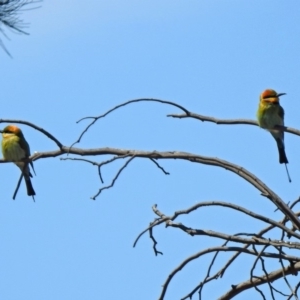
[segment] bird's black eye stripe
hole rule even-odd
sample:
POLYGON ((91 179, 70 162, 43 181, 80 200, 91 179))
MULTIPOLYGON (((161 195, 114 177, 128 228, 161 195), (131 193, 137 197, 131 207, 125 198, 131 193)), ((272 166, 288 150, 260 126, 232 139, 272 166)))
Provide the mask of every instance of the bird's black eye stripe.
POLYGON ((266 96, 268 97, 264 97, 263 99, 267 99, 276 98, 278 96, 266 96))
POLYGON ((13 132, 8 129, 5 130, 3 130, 3 133, 11 133, 13 132))

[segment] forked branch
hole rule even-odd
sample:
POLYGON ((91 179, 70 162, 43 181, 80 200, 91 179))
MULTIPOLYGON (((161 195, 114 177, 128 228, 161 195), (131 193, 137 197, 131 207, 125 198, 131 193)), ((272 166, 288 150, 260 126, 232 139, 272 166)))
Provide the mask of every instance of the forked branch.
POLYGON ((236 285, 219 298, 217 299, 220 300, 227 300, 231 299, 235 296, 242 292, 255 286, 261 285, 267 283, 268 281, 271 282, 282 278, 283 276, 283 271, 285 275, 285 276, 290 275, 295 275, 295 271, 300 271, 300 260, 291 267, 290 265, 282 269, 282 268, 279 269, 269 273, 266 275, 259 277, 250 279, 250 280, 240 283, 236 285))

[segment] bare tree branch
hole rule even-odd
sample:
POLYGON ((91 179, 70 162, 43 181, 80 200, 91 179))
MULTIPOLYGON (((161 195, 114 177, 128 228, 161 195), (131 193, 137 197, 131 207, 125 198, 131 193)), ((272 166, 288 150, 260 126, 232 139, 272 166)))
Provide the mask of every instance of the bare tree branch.
MULTIPOLYGON (((177 227, 192 235, 196 235, 196 234, 213 236, 224 239, 227 241, 231 241, 245 243, 249 246, 249 244, 261 244, 265 244, 266 246, 279 244, 284 243, 287 247, 292 243, 288 242, 285 242, 281 240, 277 241, 275 240, 259 239, 258 236, 254 236, 252 240, 245 239, 230 235, 226 235, 222 233, 217 233, 213 231, 209 230, 196 230, 186 227, 180 223, 174 223, 170 221, 176 219, 180 215, 189 213, 195 210, 200 207, 210 205, 220 205, 238 210, 260 220, 263 220, 267 222, 272 224, 272 228, 277 227, 278 223, 281 228, 285 221, 280 222, 276 222, 262 216, 257 215, 254 213, 243 208, 230 203, 221 202, 213 201, 205 202, 199 203, 195 205, 188 209, 175 212, 173 216, 169 217, 165 215, 158 210, 156 206, 153 207, 153 209, 160 218, 154 222, 150 225, 151 228, 163 222, 166 222, 168 226, 177 227)), ((217 274, 209 278, 209 271, 208 274, 204 280, 191 292, 187 296, 181 299, 186 299, 190 298, 197 290, 202 288, 204 283, 217 278, 217 274)), ((297 199, 292 205, 292 207, 298 203, 297 199)), ((296 248, 299 248, 300 243, 296 243, 296 248)), ((273 293, 273 289, 277 291, 273 286, 271 286, 272 290, 271 293, 273 293)), ((269 230, 271 226, 267 228, 269 230)), ((283 231, 286 227, 284 226, 283 231)))
POLYGON ((116 106, 109 110, 105 113, 96 117, 86 117, 82 118, 76 122, 78 123, 84 120, 91 119, 93 120, 83 131, 77 140, 71 146, 72 148, 75 144, 80 142, 83 136, 94 123, 98 120, 106 116, 119 108, 123 107, 132 103, 143 102, 156 102, 169 105, 174 106, 180 109, 186 113, 186 114, 190 114, 188 110, 182 106, 176 103, 169 101, 159 99, 149 98, 141 98, 139 99, 135 99, 127 101, 116 106))
MULTIPOLYGON (((226 263, 222 268, 213 275, 209 277, 206 276, 194 289, 181 299, 182 300, 192 299, 192 297, 197 290, 199 290, 200 297, 203 288, 205 284, 209 283, 211 281, 223 276, 225 272, 237 257, 241 255, 243 253, 237 252, 226 262, 226 263)), ((257 237, 260 237, 271 230, 275 228, 275 226, 273 225, 269 225, 271 226, 266 227, 256 234, 257 237)), ((282 221, 277 223, 281 223, 284 224, 287 222, 287 218, 285 216, 282 221)), ((298 198, 297 200, 293 202, 290 208, 293 208, 298 202, 298 198)), ((250 244, 246 244, 243 248, 247 248, 251 245, 250 244)), ((227 245, 228 241, 227 241, 221 246, 223 247, 227 245)), ((300 212, 297 212, 296 215, 300 216, 300 212)), ((216 254, 214 255, 216 255, 220 252, 216 252, 216 254)))
MULTIPOLYGON (((69 147, 65 146, 49 132, 29 122, 17 120, 0 119, 0 123, 18 123, 30 126, 44 134, 55 143, 58 149, 53 151, 36 153, 30 157, 28 161, 44 158, 60 156, 66 154, 80 156, 97 156, 110 155, 114 157, 98 162, 83 158, 73 157, 62 158, 62 160, 79 160, 97 166, 100 179, 103 184, 101 167, 122 158, 126 158, 125 162, 119 169, 109 184, 99 189, 98 193, 91 198, 95 199, 104 190, 113 187, 120 175, 132 160, 136 158, 150 159, 165 175, 169 174, 157 161, 164 159, 178 159, 200 164, 215 166, 228 170, 244 179, 260 192, 262 196, 269 198, 284 215, 283 221, 278 222, 234 204, 217 201, 201 202, 185 210, 178 211, 168 217, 158 210, 157 206, 153 206, 154 213, 158 216, 136 239, 134 246, 142 235, 148 231, 153 244, 155 255, 162 254, 157 248, 157 242, 153 234, 153 228, 163 223, 171 227, 176 228, 192 236, 198 235, 221 239, 225 241, 222 246, 207 248, 187 258, 170 273, 164 285, 159 299, 162 300, 173 277, 189 263, 196 259, 209 253, 214 254, 204 278, 184 299, 191 298, 198 289, 200 298, 203 287, 207 283, 222 276, 236 258, 243 254, 256 256, 252 269, 249 280, 232 286, 230 290, 219 299, 229 299, 247 289, 254 288, 259 292, 262 298, 266 299, 265 294, 257 287, 262 284, 268 284, 272 299, 275 299, 274 291, 290 298, 298 299, 297 294, 299 285, 292 287, 288 280, 288 275, 296 275, 300 267, 300 257, 289 253, 296 253, 287 249, 300 249, 300 234, 295 231, 300 229, 299 213, 294 213, 292 209, 296 204, 300 202, 300 198, 296 200, 289 206, 271 189, 252 173, 239 166, 221 159, 203 156, 187 152, 173 151, 145 151, 109 148, 87 149, 69 147), (183 224, 173 221, 180 216, 188 214, 205 206, 222 206, 245 214, 254 220, 258 220, 270 225, 258 233, 248 233, 250 232, 232 234, 188 227, 183 224), (234 252, 232 256, 221 269, 211 276, 212 268, 216 262, 217 256, 221 256, 225 252, 234 252), (281 266, 279 270, 269 272, 265 266, 265 259, 279 259, 281 266), (286 295, 274 287, 273 282, 280 278, 285 281, 290 290, 290 294, 286 295), (265 233, 278 228, 281 235, 278 240, 266 238, 265 233), (260 260, 263 271, 263 276, 254 276, 254 271, 260 260), (265 252, 268 246, 273 246, 278 253, 265 252), (294 227, 290 230, 285 224, 289 219, 294 227), (286 236, 294 238, 288 241, 284 240, 286 236), (284 261, 288 261, 289 267, 284 267, 284 261), (227 246, 231 243, 238 243, 233 246, 227 246), (257 247, 262 250, 257 251, 257 247), (253 249, 249 249, 251 245, 253 249)), ((104 114, 97 117, 82 118, 79 122, 85 119, 92 119, 91 123, 83 131, 75 143, 79 143, 82 137, 97 120, 106 116, 115 110, 126 105, 137 102, 156 102, 174 106, 182 110, 185 114, 177 115, 168 115, 177 118, 189 117, 218 124, 240 124, 257 125, 256 121, 239 119, 233 120, 224 120, 193 114, 183 107, 173 102, 156 99, 146 99, 131 100, 116 106, 104 114)), ((300 131, 280 126, 280 129, 300 136, 300 131)), ((7 162, 0 159, 0 163, 7 162)))
POLYGON ((125 163, 119 170, 113 179, 111 183, 111 184, 108 185, 99 189, 99 191, 92 197, 91 198, 92 200, 96 200, 96 198, 103 190, 108 189, 114 186, 115 182, 118 178, 121 173, 135 157, 136 156, 133 156, 129 158, 125 163))
POLYGON ((300 281, 299 281, 295 288, 288 298, 286 299, 289 300, 293 298, 291 297, 297 297, 297 292, 300 286, 300 281))
MULTIPOLYGON (((282 269, 282 272, 283 278, 286 283, 286 284, 289 288, 291 292, 292 294, 293 292, 293 290, 286 276, 285 271, 284 263, 283 263, 282 259, 279 259, 282 269)), ((282 246, 278 247, 274 247, 278 250, 279 253, 283 253, 282 248, 282 246)), ((292 270, 294 266, 293 263, 290 263, 290 267, 292 270)), ((295 299, 298 300, 299 300, 297 296, 295 295, 294 294, 295 299)), ((297 275, 298 274, 292 273, 293 275, 297 275)))
MULTIPOLYGON (((254 278, 260 278, 258 277, 253 275, 254 270, 259 259, 263 263, 263 259, 261 257, 262 253, 264 253, 265 249, 270 245, 265 245, 259 253, 257 253, 257 251, 254 244, 253 246, 252 244, 253 249, 257 254, 257 256, 253 265, 250 272, 250 279, 252 283, 254 278)), ((255 285, 253 285, 256 291, 259 292, 263 299, 266 300, 266 299, 263 292, 255 285)), ((270 280, 267 280, 267 285, 268 283, 271 294, 273 300, 275 300, 271 284, 269 281, 270 280)), ((263 264, 263 266, 263 270, 265 274, 266 277, 268 278, 268 274, 265 269, 263 264)))
MULTIPOLYGON (((253 212, 237 205, 230 203, 218 201, 209 201, 205 202, 200 202, 185 210, 176 211, 172 216, 166 216, 158 211, 156 204, 153 208, 153 211, 161 218, 151 223, 150 227, 149 227, 139 234, 134 243, 133 247, 135 247, 140 237, 151 228, 160 224, 166 222, 168 226, 176 226, 168 221, 174 221, 177 217, 181 215, 188 214, 196 210, 201 207, 210 206, 222 206, 230 208, 241 212, 250 216, 254 218, 273 225, 273 227, 277 227, 287 232, 292 236, 292 235, 300 240, 300 234, 296 234, 296 233, 285 226, 281 222, 277 222, 273 220, 260 215, 253 212)), ((198 234, 192 231, 188 234, 198 234)))
POLYGON ((153 249, 156 256, 159 255, 157 254, 163 255, 163 252, 157 250, 157 242, 153 235, 153 228, 152 226, 149 230, 149 235, 150 239, 153 241, 153 249))
MULTIPOLYGON (((221 252, 231 252, 231 251, 249 254, 252 255, 257 255, 255 251, 243 248, 237 247, 220 247, 216 247, 208 248, 193 255, 184 260, 184 261, 169 274, 167 279, 163 285, 162 291, 158 299, 163 300, 169 284, 174 276, 180 271, 189 263, 194 260, 206 254, 218 251, 221 252)), ((262 276, 260 279, 256 279, 253 281, 254 283, 243 282, 243 283, 236 286, 230 291, 226 293, 226 297, 224 296, 218 299, 226 299, 231 299, 227 294, 231 296, 237 294, 246 289, 253 286, 253 284, 259 285, 260 284, 265 283, 266 279, 262 276)), ((285 260, 292 261, 299 261, 300 259, 299 257, 283 254, 265 252, 261 254, 262 257, 275 258, 279 259, 280 257, 285 260)), ((282 277, 282 271, 281 269, 278 271, 270 273, 269 275, 272 280, 275 280, 282 277), (275 273, 279 272, 279 274, 275 273)), ((300 271, 300 262, 295 264, 295 269, 300 271)), ((287 269, 285 274, 291 274, 291 270, 287 269)))
POLYGON ((166 171, 165 170, 165 169, 158 164, 154 159, 150 158, 150 159, 158 168, 162 170, 162 172, 166 175, 170 175, 170 173, 166 171))
MULTIPOLYGON (((193 118, 199 120, 203 122, 209 122, 214 123, 218 125, 251 125, 258 126, 258 125, 257 121, 252 120, 248 119, 221 119, 213 117, 207 116, 202 115, 191 112, 187 113, 189 114, 169 114, 166 116, 170 117, 182 119, 183 118, 193 118)), ((300 130, 284 126, 279 126, 279 125, 275 127, 281 130, 295 135, 300 136, 300 130)))
MULTIPOLYGON (((274 281, 280 279, 283 275, 283 270, 286 275, 293 275, 294 271, 289 267, 291 266, 288 266, 283 269, 281 268, 275 271, 268 273, 268 276, 264 276, 254 279, 243 282, 235 286, 235 289, 232 289, 227 292, 219 298, 217 299, 220 300, 225 300, 232 299, 233 297, 246 290, 253 287, 255 284, 255 286, 267 283, 269 281, 273 282, 274 281)), ((298 262, 294 265, 294 269, 298 271, 300 270, 300 262, 298 262)))
MULTIPOLYGON (((229 241, 238 243, 247 244, 264 245, 283 246, 292 249, 300 249, 300 243, 295 242, 287 242, 279 240, 271 240, 260 238, 255 237, 254 235, 252 239, 250 239, 242 238, 236 235, 229 235, 224 233, 216 232, 211 230, 193 229, 189 227, 187 227, 181 223, 174 223, 168 220, 167 224, 172 227, 181 229, 183 231, 192 236, 198 235, 201 236, 208 236, 218 238, 229 241)), ((237 234, 240 235, 245 235, 243 234, 237 234)))
MULTIPOLYGON (((206 116, 198 114, 191 112, 184 107, 174 102, 159 99, 151 98, 138 98, 140 99, 135 99, 124 102, 114 107, 103 114, 96 116, 84 117, 77 121, 77 123, 88 119, 92 119, 91 123, 83 130, 78 139, 70 146, 72 147, 76 144, 80 142, 84 134, 88 131, 90 127, 94 124, 100 119, 105 117, 112 112, 120 108, 128 105, 133 103, 142 102, 156 102, 169 105, 174 106, 180 109, 185 113, 181 114, 168 114, 167 117, 180 118, 193 118, 199 120, 203 122, 205 121, 210 122, 217 124, 228 125, 242 125, 240 124, 258 126, 257 121, 246 119, 219 119, 214 117, 206 116)), ((278 129, 300 136, 300 130, 283 126, 277 125, 278 129)))
POLYGON ((112 158, 105 161, 100 162, 100 163, 93 161, 81 158, 71 158, 69 157, 65 158, 60 158, 60 160, 66 160, 81 161, 89 163, 93 165, 99 166, 98 167, 98 174, 100 179, 103 184, 104 182, 104 181, 102 177, 101 171, 101 167, 104 165, 114 162, 114 161, 128 157, 128 155, 124 155, 126 156, 115 156, 112 158))
POLYGON ((244 179, 260 191, 262 195, 266 197, 274 203, 292 222, 296 228, 300 228, 300 221, 294 214, 292 211, 279 196, 262 182, 258 177, 246 170, 246 169, 232 163, 217 158, 207 157, 185 152, 173 151, 166 152, 150 151, 145 151, 129 150, 109 148, 88 149, 72 148, 62 146, 60 150, 41 153, 37 153, 30 157, 31 160, 36 160, 47 157, 53 157, 68 153, 84 156, 103 155, 111 154, 112 155, 123 156, 127 155, 136 157, 157 159, 180 159, 207 165, 211 165, 220 167, 230 171, 236 174, 244 179))
MULTIPOLYGON (((12 123, 23 124, 33 128, 42 133, 55 143, 60 149, 63 147, 62 143, 55 137, 47 131, 40 127, 30 122, 21 120, 9 119, 0 119, 0 123, 12 123)), ((56 156, 58 156, 57 154, 56 156)))

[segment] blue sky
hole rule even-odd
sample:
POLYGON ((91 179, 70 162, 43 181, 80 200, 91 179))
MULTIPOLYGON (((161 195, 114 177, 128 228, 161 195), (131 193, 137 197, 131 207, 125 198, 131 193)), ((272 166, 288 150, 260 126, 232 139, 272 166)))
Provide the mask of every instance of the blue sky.
MULTIPOLYGON (((238 118, 255 119, 259 94, 268 87, 288 94, 280 100, 285 109, 287 126, 299 128, 300 26, 299 17, 300 3, 296 1, 174 1, 92 0, 83 6, 80 1, 43 1, 40 9, 23 12, 22 17, 30 23, 29 36, 15 35, 8 32, 10 40, 3 39, 13 59, 0 50, 2 76, 1 95, 2 101, 1 118, 27 120, 51 132, 65 145, 72 145, 88 122, 75 123, 82 117, 99 115, 118 104, 131 99, 147 97, 173 101, 196 113, 222 118, 238 118)), ((37 194, 35 203, 28 197, 22 183, 16 201, 11 199, 20 171, 11 164, 1 164, 0 236, 1 240, 0 297, 7 300, 90 299, 157 299, 168 274, 185 258, 205 248, 223 243, 208 238, 187 236, 183 233, 163 226, 154 230, 159 249, 165 254, 155 258, 148 234, 142 237, 136 248, 132 247, 135 237, 155 218, 150 207, 155 203, 166 215, 189 207, 197 202, 217 200, 235 203, 276 220, 283 218, 280 212, 274 213, 274 205, 264 198, 251 186, 233 174, 218 168, 177 161, 159 161, 171 175, 166 176, 149 161, 140 159, 133 161, 120 177, 112 189, 104 191, 96 201, 89 200, 101 187, 96 168, 83 162, 61 161, 58 157, 35 161, 36 175, 32 181, 37 194)), ((109 147, 161 151, 184 151, 224 159, 242 166, 257 175, 287 202, 295 200, 299 195, 300 144, 297 136, 286 134, 286 152, 290 162, 288 166, 293 182, 288 183, 283 165, 279 165, 276 145, 270 134, 254 126, 225 126, 191 120, 166 118, 167 113, 180 113, 176 108, 156 103, 138 103, 123 108, 98 121, 84 137, 78 147, 87 148, 109 147)), ((230 233, 260 230, 265 224, 252 221, 246 216, 221 208, 204 208, 178 221, 192 227, 230 233)), ((180 299, 204 278, 210 256, 205 256, 179 273, 171 284, 165 299, 180 299)), ((255 258, 241 258, 223 278, 208 285, 204 290, 204 299, 215 299, 230 289, 230 285, 248 279, 251 266, 255 258)), ((26 126, 21 126, 32 152, 56 150, 56 145, 40 133, 26 126)), ((105 184, 109 183, 123 162, 118 162, 103 168, 105 184)), ((258 295, 250 291, 235 299, 252 299, 258 295)), ((279 264, 269 264, 269 271, 280 268, 279 264)), ((109 157, 91 157, 97 162, 109 157)))

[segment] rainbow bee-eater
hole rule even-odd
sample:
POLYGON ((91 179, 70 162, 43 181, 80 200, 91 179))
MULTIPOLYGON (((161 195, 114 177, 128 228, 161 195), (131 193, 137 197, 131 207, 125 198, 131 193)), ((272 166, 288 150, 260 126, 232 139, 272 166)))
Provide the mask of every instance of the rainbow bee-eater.
MULTIPOLYGON (((13 125, 7 125, 4 129, 0 131, 3 137, 2 142, 2 151, 4 159, 8 161, 12 161, 20 168, 23 173, 26 185, 27 191, 28 196, 34 196, 35 192, 32 185, 30 177, 32 177, 27 159, 29 158, 30 154, 30 149, 29 145, 25 139, 23 134, 21 130, 17 126, 13 125)), ((30 164, 34 172, 33 163, 30 160, 30 164)))
POLYGON ((258 123, 260 127, 268 130, 272 135, 276 141, 279 153, 279 160, 280 164, 284 163, 287 171, 289 181, 291 181, 286 164, 288 163, 288 159, 287 159, 285 151, 284 138, 284 131, 279 129, 275 129, 276 126, 284 126, 284 110, 279 103, 279 97, 287 94, 285 93, 278 93, 274 90, 270 89, 266 89, 266 90, 262 92, 260 96, 259 107, 257 113, 257 117, 258 123))

